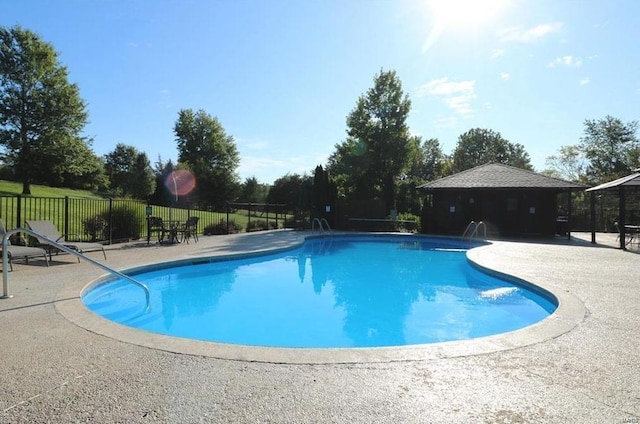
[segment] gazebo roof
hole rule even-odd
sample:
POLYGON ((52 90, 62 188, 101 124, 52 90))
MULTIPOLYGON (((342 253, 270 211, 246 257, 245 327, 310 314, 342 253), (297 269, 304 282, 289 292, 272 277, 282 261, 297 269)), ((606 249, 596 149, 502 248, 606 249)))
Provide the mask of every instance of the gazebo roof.
POLYGON ((417 189, 432 190, 473 189, 538 189, 559 190, 584 189, 586 186, 557 178, 503 164, 494 163, 490 163, 472 168, 453 175, 449 176, 418 186, 417 189))
POLYGON ((589 192, 592 191, 596 191, 619 187, 636 186, 640 186, 640 170, 636 170, 635 172, 627 176, 590 188, 585 191, 589 192))

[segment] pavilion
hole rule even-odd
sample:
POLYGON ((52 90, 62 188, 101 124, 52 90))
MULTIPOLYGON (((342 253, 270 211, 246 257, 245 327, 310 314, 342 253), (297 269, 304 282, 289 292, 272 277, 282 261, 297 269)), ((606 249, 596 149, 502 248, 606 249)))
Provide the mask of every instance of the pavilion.
POLYGON ((571 192, 584 190, 586 186, 511 166, 495 163, 488 163, 418 186, 426 195, 423 216, 423 232, 439 234, 461 235, 469 223, 482 221, 500 236, 514 237, 531 236, 553 236, 558 233, 570 237, 571 221, 571 192))
POLYGON ((628 225, 626 221, 626 202, 627 188, 640 187, 640 169, 636 169, 632 174, 585 190, 590 193, 591 225, 591 242, 596 244, 595 219, 596 214, 595 209, 595 196, 596 192, 606 190, 612 190, 617 189, 619 194, 619 217, 618 224, 620 248, 624 250, 626 247, 627 233, 628 225))

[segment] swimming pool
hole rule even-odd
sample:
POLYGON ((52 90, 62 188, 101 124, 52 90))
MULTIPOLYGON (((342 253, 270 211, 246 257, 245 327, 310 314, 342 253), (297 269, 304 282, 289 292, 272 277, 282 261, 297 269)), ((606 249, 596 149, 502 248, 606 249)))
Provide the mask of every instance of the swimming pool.
POLYGON ((310 239, 301 247, 273 254, 233 259, 207 258, 138 270, 131 274, 151 288, 149 311, 145 311, 144 294, 140 288, 128 282, 115 280, 103 281, 88 288, 82 295, 83 302, 92 311, 118 323, 151 332, 194 339, 246 345, 278 347, 353 347, 402 346, 474 338, 520 329, 543 319, 554 311, 557 305, 552 296, 541 290, 534 291, 484 273, 470 265, 466 259, 466 250, 476 245, 461 240, 400 236, 338 236, 310 239))

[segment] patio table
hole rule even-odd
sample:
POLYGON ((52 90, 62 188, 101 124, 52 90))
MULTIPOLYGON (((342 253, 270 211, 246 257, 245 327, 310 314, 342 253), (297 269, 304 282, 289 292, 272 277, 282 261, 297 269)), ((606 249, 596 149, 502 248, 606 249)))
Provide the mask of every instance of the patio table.
POLYGON ((180 243, 180 240, 178 238, 178 234, 184 226, 184 222, 177 220, 164 221, 165 222, 169 231, 169 235, 168 244, 173 244, 180 243))
POLYGON ((625 225, 625 233, 627 234, 627 238, 626 245, 632 244, 634 243, 640 245, 640 225, 625 225))

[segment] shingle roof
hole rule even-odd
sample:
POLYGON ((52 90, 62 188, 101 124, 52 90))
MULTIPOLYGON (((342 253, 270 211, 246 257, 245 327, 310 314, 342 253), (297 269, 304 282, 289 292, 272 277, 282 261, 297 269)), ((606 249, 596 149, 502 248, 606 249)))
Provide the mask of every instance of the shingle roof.
POLYGON ((484 188, 489 189, 522 189, 526 188, 549 189, 585 189, 586 186, 522 169, 502 164, 490 163, 472 168, 453 175, 449 176, 418 186, 417 188, 427 190, 484 188))

